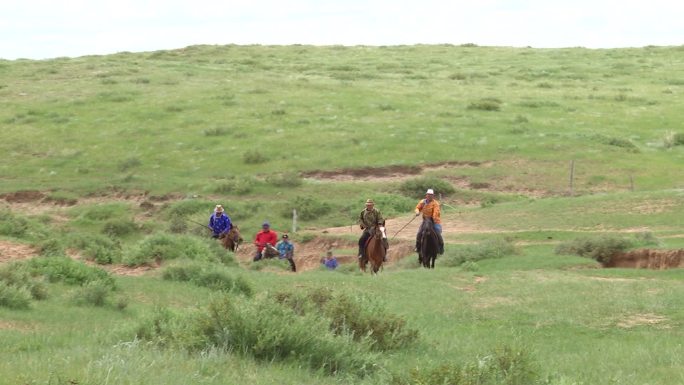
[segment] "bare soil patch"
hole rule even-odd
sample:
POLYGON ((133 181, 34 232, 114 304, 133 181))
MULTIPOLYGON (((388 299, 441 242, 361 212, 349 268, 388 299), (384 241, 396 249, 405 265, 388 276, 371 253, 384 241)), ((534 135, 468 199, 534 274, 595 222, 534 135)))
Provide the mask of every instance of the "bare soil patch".
POLYGON ((643 268, 661 270, 671 268, 677 268, 684 267, 684 249, 669 250, 639 249, 617 254, 612 257, 608 263, 604 264, 604 267, 633 268, 643 268))
POLYGON ((403 165, 397 165, 382 167, 370 167, 350 168, 334 170, 321 170, 305 172, 300 175, 305 178, 320 179, 338 181, 363 180, 399 180, 420 175, 425 172, 447 168, 466 167, 478 167, 484 164, 482 162, 470 161, 452 161, 413 166, 403 165))
POLYGON ((34 247, 27 245, 10 241, 0 240, 0 263, 7 262, 14 260, 18 260, 30 258, 34 257, 38 255, 38 251, 34 247))
POLYGON ((650 313, 643 314, 637 314, 631 315, 617 322, 617 326, 621 328, 625 328, 627 329, 639 326, 658 326, 662 328, 668 328, 668 325, 664 325, 668 320, 666 317, 650 313))
POLYGON ((26 323, 22 323, 10 321, 6 321, 0 320, 0 330, 15 330, 21 332, 27 332, 37 329, 34 325, 26 323))

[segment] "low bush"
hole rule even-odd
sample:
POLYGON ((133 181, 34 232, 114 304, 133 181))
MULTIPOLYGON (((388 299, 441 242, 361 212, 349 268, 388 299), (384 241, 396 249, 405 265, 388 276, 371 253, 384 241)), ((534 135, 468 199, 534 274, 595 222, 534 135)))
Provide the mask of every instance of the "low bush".
POLYGON ((321 201, 315 198, 311 197, 298 196, 287 204, 281 213, 283 217, 287 218, 291 217, 293 208, 297 210, 298 218, 302 220, 312 220, 317 219, 327 214, 332 210, 332 206, 326 202, 321 201))
POLYGON ((555 249, 555 254, 568 254, 581 256, 591 258, 602 264, 609 263, 612 257, 618 253, 623 252, 633 246, 633 242, 627 239, 611 235, 596 237, 582 237, 566 242, 560 243, 555 249))
POLYGON ((51 282, 62 282, 73 285, 82 285, 89 282, 96 281, 100 281, 105 282, 112 287, 116 286, 114 280, 110 274, 104 270, 96 267, 91 267, 67 257, 43 257, 31 259, 25 262, 27 270, 32 276, 40 275, 45 277, 51 282))
POLYGON ((286 259, 273 258, 271 259, 262 259, 258 261, 250 263, 249 268, 250 270, 259 271, 265 270, 286 271, 291 271, 291 267, 289 263, 286 259))
POLYGON ((10 236, 20 238, 24 236, 27 232, 29 228, 29 222, 27 219, 14 215, 10 210, 6 209, 0 209, 0 235, 10 236))
POLYGON ((112 289, 111 285, 104 281, 99 281, 91 281, 86 283, 76 290, 72 295, 72 301, 79 305, 87 305, 101 307, 106 305, 112 289))
POLYGON ((140 166, 142 163, 140 159, 136 157, 132 157, 126 159, 119 162, 117 166, 119 170, 123 172, 128 170, 132 168, 140 166))
POLYGON ((234 194, 241 195, 246 194, 252 191, 259 183, 254 177, 245 176, 243 177, 234 177, 226 178, 218 182, 213 188, 213 192, 221 194, 234 194))
POLYGON ((13 285, 0 281, 0 306, 12 309, 26 309, 30 307, 31 294, 26 287, 13 285))
POLYGON ((381 304, 367 296, 360 295, 352 296, 342 293, 335 293, 328 288, 311 290, 304 292, 280 292, 275 295, 276 301, 291 308, 298 314, 302 315, 314 312, 330 321, 329 329, 336 335, 349 335, 356 341, 367 339, 373 349, 382 351, 400 348, 412 344, 418 337, 418 331, 407 327, 406 322, 402 318, 387 312, 381 304))
POLYGON ((271 185, 276 187, 287 188, 292 188, 301 186, 303 183, 302 178, 297 173, 293 172, 280 173, 282 174, 271 175, 266 178, 266 182, 271 185))
POLYGON ((481 242, 476 245, 470 245, 454 248, 452 247, 445 250, 445 254, 440 258, 445 266, 457 266, 478 261, 485 259, 489 259, 502 258, 508 256, 516 255, 518 251, 513 243, 506 239, 502 238, 492 238, 481 242))
POLYGON ((477 101, 472 102, 468 105, 467 109, 473 110, 494 111, 499 111, 502 103, 500 99, 494 98, 484 98, 477 101))
POLYGON ((245 152, 243 155, 243 162, 246 164, 259 164, 264 163, 268 161, 267 157, 257 150, 252 150, 245 152))
POLYGON ((158 233, 147 237, 142 240, 123 257, 123 263, 129 266, 136 266, 154 263, 164 260, 185 259, 189 259, 209 261, 223 261, 222 249, 215 247, 211 247, 207 241, 193 236, 158 233))
POLYGON ((104 224, 102 231, 105 234, 111 237, 123 237, 132 234, 136 233, 139 229, 135 222, 129 219, 118 218, 109 220, 104 224))
POLYGON ((615 137, 610 137, 603 135, 594 135, 594 140, 602 144, 623 148, 631 152, 638 153, 639 151, 638 147, 632 142, 628 139, 621 138, 615 137))
POLYGON ((502 346, 494 350, 491 354, 478 358, 477 362, 463 364, 457 363, 446 363, 430 369, 414 369, 409 373, 394 373, 389 384, 396 385, 487 385, 527 385, 546 384, 547 382, 539 373, 539 366, 526 348, 516 348, 508 346, 502 346))
POLYGON ((202 287, 206 287, 215 290, 238 293, 250 296, 253 294, 253 289, 251 284, 241 276, 234 276, 226 271, 217 269, 216 266, 185 261, 187 262, 168 267, 162 272, 163 279, 172 281, 189 282, 202 287))
POLYGON ((417 199, 424 197, 427 189, 433 189, 436 195, 439 196, 439 194, 448 195, 456 191, 454 187, 447 181, 434 177, 423 177, 419 178, 404 181, 399 187, 399 191, 405 196, 417 199))
POLYGON ((109 237, 98 234, 78 234, 71 237, 68 241, 69 246, 81 250, 86 258, 100 264, 110 264, 120 262, 122 257, 122 250, 120 242, 109 237))
POLYGON ((111 219, 125 216, 127 213, 129 208, 127 205, 119 203, 113 203, 111 204, 102 204, 90 206, 83 208, 76 208, 77 212, 81 211, 80 217, 87 220, 96 221, 105 221, 111 219))
POLYGON ((30 294, 31 298, 38 300, 42 300, 48 298, 48 289, 44 278, 40 276, 32 276, 29 272, 24 263, 20 262, 17 262, 5 265, 0 268, 0 284, 3 284, 17 288, 25 288, 30 294))
POLYGON ((265 296, 248 300, 241 297, 222 296, 211 301, 207 308, 192 314, 177 314, 165 309, 158 310, 156 314, 139 326, 136 334, 138 338, 151 341, 162 346, 178 346, 193 351, 203 351, 211 348, 228 350, 247 355, 264 362, 282 361, 307 366, 312 369, 334 374, 342 372, 362 376, 370 373, 377 369, 377 357, 363 342, 355 341, 348 335, 335 335, 329 329, 328 321, 319 317, 313 313, 301 315, 265 296))
POLYGON ((41 256, 48 257, 62 257, 66 256, 65 243, 59 238, 48 238, 39 242, 38 246, 41 256))

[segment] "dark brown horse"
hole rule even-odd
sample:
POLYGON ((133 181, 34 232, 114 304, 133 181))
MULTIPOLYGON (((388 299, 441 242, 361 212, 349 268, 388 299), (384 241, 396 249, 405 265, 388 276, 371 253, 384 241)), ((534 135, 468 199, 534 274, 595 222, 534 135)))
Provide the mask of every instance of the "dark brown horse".
POLYGON ((362 271, 365 272, 368 263, 370 262, 371 266, 371 273, 376 275, 381 268, 387 252, 385 226, 375 226, 371 231, 371 236, 366 245, 364 255, 359 261, 359 266, 362 271))
POLYGON ((434 223, 432 218, 424 218, 419 230, 418 238, 419 242, 418 255, 419 253, 419 263, 426 268, 434 268, 434 264, 439 250, 439 237, 434 228, 434 223))
POLYGON ((291 272, 296 272, 296 266, 292 255, 288 255, 282 258, 281 257, 279 252, 276 247, 267 244, 263 250, 263 259, 268 259, 275 258, 286 259, 290 266, 291 272))
POLYGON ((243 238, 240 235, 238 226, 233 225, 230 231, 226 233, 221 235, 220 238, 222 244, 224 248, 229 250, 233 252, 236 252, 239 246, 239 244, 243 242, 243 238))

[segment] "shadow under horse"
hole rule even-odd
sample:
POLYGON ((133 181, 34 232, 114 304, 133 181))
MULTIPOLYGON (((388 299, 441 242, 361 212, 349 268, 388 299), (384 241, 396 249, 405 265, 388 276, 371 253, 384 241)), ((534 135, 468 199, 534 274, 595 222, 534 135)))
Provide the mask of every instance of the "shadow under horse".
POLYGON ((432 218, 424 218, 418 233, 418 251, 419 263, 426 268, 434 268, 435 261, 439 252, 439 236, 434 228, 434 222, 432 218))
POLYGON ((365 245, 363 257, 359 261, 359 266, 362 271, 365 272, 368 264, 370 261, 371 267, 371 273, 376 275, 381 268, 387 252, 386 235, 384 226, 376 226, 372 228, 371 236, 365 245))
POLYGON ((230 230, 226 233, 221 235, 219 239, 220 239, 222 244, 224 248, 229 250, 233 252, 236 252, 239 246, 239 244, 243 242, 243 239, 240 234, 238 226, 233 225, 230 230))

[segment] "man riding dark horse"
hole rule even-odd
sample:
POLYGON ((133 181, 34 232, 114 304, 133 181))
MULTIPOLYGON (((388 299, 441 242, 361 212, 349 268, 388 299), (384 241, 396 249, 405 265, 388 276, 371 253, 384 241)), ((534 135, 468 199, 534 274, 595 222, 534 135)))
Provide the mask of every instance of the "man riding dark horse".
MULTIPOLYGON (((441 234, 442 230, 440 214, 440 205, 438 201, 434 199, 434 193, 433 189, 428 189, 424 199, 420 200, 415 209, 415 216, 422 214, 424 219, 431 218, 434 224, 434 228, 435 232, 438 236, 439 242, 439 253, 440 255, 444 253, 444 242, 441 234)), ((416 251, 420 251, 420 229, 416 236, 416 251)))
MULTIPOLYGON (((371 199, 367 199, 365 209, 361 211, 358 220, 360 227, 363 231, 358 243, 359 247, 359 253, 358 258, 362 259, 364 255, 366 243, 367 243, 372 234, 372 230, 377 226, 384 226, 384 220, 380 211, 374 207, 374 201, 371 199)), ((384 257, 382 261, 386 261, 386 257, 384 257)), ((387 245, 385 245, 386 249, 387 245)))

